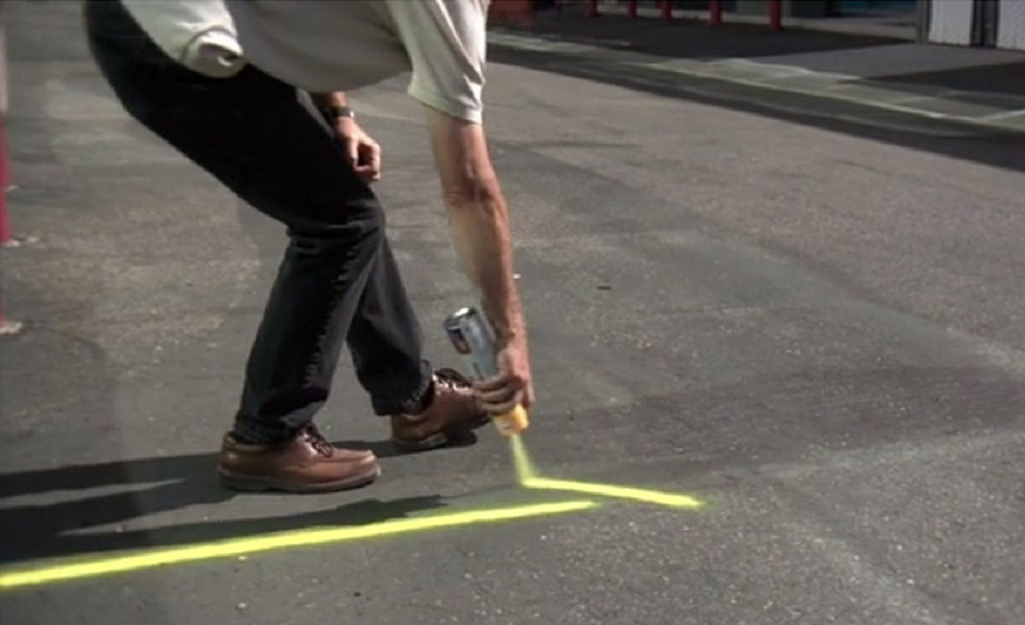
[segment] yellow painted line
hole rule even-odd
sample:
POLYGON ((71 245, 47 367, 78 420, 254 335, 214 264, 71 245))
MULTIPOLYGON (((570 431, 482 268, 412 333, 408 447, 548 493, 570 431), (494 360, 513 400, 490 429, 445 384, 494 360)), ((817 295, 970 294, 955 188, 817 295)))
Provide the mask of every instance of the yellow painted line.
POLYGON ((521 485, 530 489, 567 491, 619 499, 627 499, 671 507, 696 508, 703 506, 703 502, 687 495, 640 488, 590 482, 547 478, 538 476, 520 436, 511 436, 510 441, 511 451, 517 478, 521 485))
POLYGON ((128 572, 161 566, 225 558, 281 549, 343 542, 466 525, 506 521, 586 510, 599 505, 594 501, 578 500, 471 511, 388 521, 362 526, 313 529, 300 530, 170 548, 157 549, 129 555, 100 557, 67 564, 57 564, 22 570, 0 571, 0 589, 5 590, 28 586, 128 572))
MULTIPOLYGON (((368 525, 304 529, 167 548, 158 548, 130 553, 98 556, 40 564, 31 567, 0 570, 0 590, 4 590, 141 570, 163 566, 227 558, 283 549, 338 543, 468 525, 491 523, 581 511, 597 507, 598 503, 592 500, 567 501, 478 510, 387 521, 368 525)), ((699 508, 704 503, 688 495, 634 487, 541 477, 537 475, 520 437, 514 435, 510 440, 518 483, 527 489, 572 492, 609 498, 631 500, 678 508, 699 508)))
POLYGON ((627 499, 671 507, 686 508, 697 508, 703 506, 702 502, 690 496, 648 489, 599 483, 532 477, 523 482, 524 487, 532 489, 554 490, 587 494, 619 499, 627 499))

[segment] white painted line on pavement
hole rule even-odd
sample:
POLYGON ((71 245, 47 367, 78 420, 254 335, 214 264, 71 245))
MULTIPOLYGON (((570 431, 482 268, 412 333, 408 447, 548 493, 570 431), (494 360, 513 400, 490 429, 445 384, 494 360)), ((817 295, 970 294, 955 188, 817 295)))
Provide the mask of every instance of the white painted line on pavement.
POLYGON ((958 90, 944 90, 931 94, 918 94, 891 100, 890 103, 897 104, 903 104, 914 101, 934 99, 941 99, 946 96, 961 95, 965 93, 965 92, 958 90))
POLYGON ((1025 127, 1009 124, 992 123, 1025 114, 1025 110, 975 117, 942 113, 896 103, 876 100, 844 94, 834 90, 820 89, 810 89, 785 85, 777 85, 765 80, 757 80, 720 75, 710 72, 700 72, 677 67, 671 69, 646 63, 625 62, 626 65, 662 70, 695 77, 711 79, 781 92, 794 93, 849 102, 881 109, 938 120, 959 122, 983 127, 1019 131, 1025 131, 1025 127))
MULTIPOLYGON (((669 70, 681 74, 715 79, 734 83, 777 91, 803 94, 853 102, 861 104, 867 104, 900 112, 921 115, 938 119, 956 119, 956 116, 909 107, 885 103, 831 91, 772 84, 765 81, 718 75, 711 73, 701 73, 679 68, 669 70)), ((650 67, 645 63, 628 63, 627 65, 650 67)))
POLYGON ((764 63, 743 58, 731 58, 705 63, 711 66, 726 66, 749 67, 758 71, 763 71, 768 76, 805 76, 823 79, 825 81, 832 81, 839 82, 863 79, 855 75, 833 72, 823 72, 796 65, 764 63))
MULTIPOLYGON (((961 138, 969 136, 967 132, 947 131, 941 131, 934 129, 918 129, 906 124, 888 122, 845 114, 820 112, 801 107, 792 107, 777 103, 769 104, 762 101, 761 105, 778 112, 785 112, 808 117, 846 121, 865 126, 869 126, 899 132, 913 132, 919 134, 926 134, 931 137, 961 138)), ((676 87, 681 91, 712 98, 722 98, 721 95, 707 90, 693 87, 676 87)), ((658 88, 674 87, 674 85, 658 82, 638 77, 633 77, 632 82, 658 88)), ((577 68, 576 72, 593 76, 600 79, 606 75, 584 68, 577 68)), ((774 88, 770 86, 758 84, 759 87, 774 88)), ((784 89, 775 89, 782 91, 791 91, 784 89)))
POLYGON ((980 118, 983 120, 990 121, 1008 119, 1021 116, 1025 116, 1025 109, 1020 109, 1018 110, 1010 111, 988 115, 980 118))

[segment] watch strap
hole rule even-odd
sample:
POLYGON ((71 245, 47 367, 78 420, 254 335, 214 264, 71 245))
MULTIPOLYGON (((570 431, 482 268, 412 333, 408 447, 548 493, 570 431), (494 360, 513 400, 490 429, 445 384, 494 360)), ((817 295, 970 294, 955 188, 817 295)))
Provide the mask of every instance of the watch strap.
POLYGON ((344 117, 355 118, 355 112, 348 106, 333 105, 328 107, 323 111, 325 116, 330 120, 336 120, 344 117))

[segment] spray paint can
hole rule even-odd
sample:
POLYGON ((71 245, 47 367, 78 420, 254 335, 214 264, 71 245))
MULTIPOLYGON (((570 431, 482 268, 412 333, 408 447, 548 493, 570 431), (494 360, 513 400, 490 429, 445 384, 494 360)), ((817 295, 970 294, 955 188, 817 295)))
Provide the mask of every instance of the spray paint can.
MULTIPOLYGON (((479 381, 497 375, 497 356, 494 337, 489 326, 483 316, 473 306, 460 309, 445 319, 444 328, 457 353, 461 355, 467 367, 479 381)), ((526 409, 518 405, 509 414, 493 417, 496 428, 503 436, 512 436, 525 430, 530 425, 526 409)))

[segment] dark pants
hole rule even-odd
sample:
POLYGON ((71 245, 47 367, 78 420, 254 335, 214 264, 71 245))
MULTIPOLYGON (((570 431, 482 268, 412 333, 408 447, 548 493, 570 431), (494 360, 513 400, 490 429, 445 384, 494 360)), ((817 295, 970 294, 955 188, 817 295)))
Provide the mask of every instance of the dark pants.
POLYGON ((212 79, 177 65, 158 48, 118 2, 91 0, 85 2, 85 22, 92 55, 125 109, 134 118, 224 184, 242 200, 285 225, 290 241, 272 289, 247 363, 244 387, 234 430, 236 436, 252 443, 283 439, 309 423, 327 399, 343 341, 349 345, 359 381, 370 396, 373 411, 379 415, 416 410, 428 397, 431 384, 430 366, 422 357, 421 329, 405 291, 386 235, 383 212, 372 190, 356 176, 331 132, 299 103, 295 89, 251 67, 228 79, 212 79))

